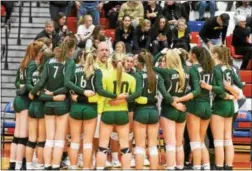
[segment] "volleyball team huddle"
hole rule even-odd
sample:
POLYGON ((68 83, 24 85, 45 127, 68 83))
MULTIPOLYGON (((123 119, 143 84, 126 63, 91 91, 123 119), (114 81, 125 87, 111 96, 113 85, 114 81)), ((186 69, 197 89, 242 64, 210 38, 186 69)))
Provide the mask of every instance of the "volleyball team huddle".
POLYGON ((104 169, 111 139, 117 143, 116 151, 120 151, 120 159, 122 169, 129 169, 132 156, 133 154, 136 162, 135 169, 144 169, 144 157, 147 153, 150 164, 150 169, 159 169, 158 158, 159 153, 157 149, 159 129, 162 129, 166 146, 166 170, 184 169, 184 152, 183 148, 185 125, 189 134, 193 169, 198 170, 210 170, 210 162, 208 150, 205 144, 205 139, 208 126, 210 125, 214 140, 215 160, 215 169, 232 169, 234 154, 232 139, 232 118, 237 111, 236 102, 242 95, 242 90, 243 85, 230 63, 229 49, 221 46, 216 46, 209 51, 203 47, 193 47, 189 53, 181 49, 165 49, 154 56, 147 50, 143 50, 136 56, 119 53, 114 53, 110 56, 109 48, 106 42, 99 43, 96 53, 86 52, 79 53, 76 58, 71 59, 75 50, 76 40, 72 37, 67 37, 53 53, 43 40, 37 40, 28 45, 25 56, 22 61, 18 70, 15 83, 17 90, 13 106, 16 113, 16 127, 13 141, 11 145, 10 168, 15 169, 21 169, 24 156, 26 160, 26 169, 34 169, 32 162, 33 153, 36 147, 39 168, 49 170, 59 170, 64 147, 67 143, 65 138, 69 133, 71 138, 68 153, 70 164, 69 169, 77 169, 78 154, 83 152, 83 169, 104 169), (135 148, 132 150, 132 140, 133 136, 135 141, 135 148), (96 161, 93 167, 93 155, 96 161))

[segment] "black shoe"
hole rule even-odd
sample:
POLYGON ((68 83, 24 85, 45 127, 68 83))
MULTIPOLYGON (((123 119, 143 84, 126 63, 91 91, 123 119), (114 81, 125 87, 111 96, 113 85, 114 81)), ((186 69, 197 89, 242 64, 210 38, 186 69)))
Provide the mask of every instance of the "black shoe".
POLYGON ((231 166, 225 165, 224 168, 224 170, 233 170, 233 166, 231 166))
POLYGON ((8 170, 15 170, 15 162, 11 162, 10 161, 8 170))
POLYGON ((223 170, 225 168, 218 166, 215 165, 214 168, 214 170, 223 170))
POLYGON ((23 158, 21 170, 26 170, 26 158, 23 158))
POLYGON ((193 170, 193 167, 191 163, 187 162, 184 164, 184 170, 193 170))
POLYGON ((52 167, 50 166, 48 167, 44 167, 44 170, 52 170, 52 167))

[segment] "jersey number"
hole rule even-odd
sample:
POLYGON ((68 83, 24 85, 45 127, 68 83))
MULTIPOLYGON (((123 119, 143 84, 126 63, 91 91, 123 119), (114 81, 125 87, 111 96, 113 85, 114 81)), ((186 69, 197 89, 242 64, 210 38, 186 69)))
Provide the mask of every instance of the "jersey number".
POLYGON ((87 83, 85 79, 84 80, 84 76, 81 76, 80 86, 81 88, 85 88, 87 83))
POLYGON ((176 83, 175 92, 178 93, 182 93, 184 91, 180 90, 179 82, 176 83))
POLYGON ((210 74, 205 74, 204 73, 203 78, 202 80, 208 84, 210 83, 210 78, 211 78, 210 74))
POLYGON ((58 71, 59 66, 58 68, 58 66, 54 66, 55 70, 54 73, 54 77, 55 79, 58 71))
POLYGON ((22 71, 20 71, 20 80, 23 80, 24 78, 24 72, 22 71))
POLYGON ((227 82, 231 82, 231 77, 229 72, 227 73, 226 74, 226 80, 227 82))
MULTIPOLYGON (((128 82, 124 82, 124 80, 121 84, 120 91, 120 93, 124 93, 128 92, 129 88, 129 83, 128 82)), ((117 87, 117 81, 113 81, 113 93, 116 94, 117 90, 118 85, 117 87)))

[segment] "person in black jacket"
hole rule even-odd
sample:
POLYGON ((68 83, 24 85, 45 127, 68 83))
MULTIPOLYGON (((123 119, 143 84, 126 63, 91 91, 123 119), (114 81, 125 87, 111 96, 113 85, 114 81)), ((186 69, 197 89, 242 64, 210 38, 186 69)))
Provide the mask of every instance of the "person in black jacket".
POLYGON ((59 45, 61 37, 60 39, 60 37, 55 31, 54 22, 51 20, 49 20, 45 22, 45 29, 38 34, 35 39, 36 40, 43 37, 46 37, 52 40, 53 48, 53 49, 59 45))
POLYGON ((126 52, 128 53, 132 53, 133 48, 134 32, 134 28, 131 24, 131 20, 130 16, 126 15, 122 18, 122 21, 121 25, 116 28, 115 34, 115 38, 114 45, 119 41, 121 41, 125 43, 126 48, 126 52))
POLYGON ((155 55, 161 50, 166 47, 170 47, 172 40, 172 33, 170 29, 167 21, 165 17, 163 16, 159 16, 155 23, 152 27, 150 33, 150 41, 152 45, 152 54, 155 55))
POLYGON ((148 48, 150 44, 150 38, 149 40, 150 34, 150 30, 151 24, 150 20, 146 19, 136 28, 135 32, 134 41, 134 51, 136 54, 142 50, 140 49, 148 49, 148 48))
POLYGON ((232 45, 234 46, 236 54, 243 55, 243 61, 240 69, 242 70, 246 69, 247 66, 250 59, 251 61, 252 57, 252 43, 249 43, 248 40, 250 33, 250 28, 248 27, 246 27, 246 17, 241 15, 237 17, 237 18, 239 22, 238 23, 235 27, 234 31, 233 32, 232 45))
POLYGON ((59 12, 62 12, 66 15, 64 16, 68 16, 68 14, 70 7, 70 3, 71 5, 70 1, 50 1, 50 12, 51 18, 52 20, 56 20, 57 18, 57 16, 59 12))
MULTIPOLYGON (((162 15, 165 16, 168 21, 169 25, 169 26, 172 30, 172 28, 175 28, 173 27, 177 25, 177 20, 181 17, 182 17, 182 7, 180 3, 179 2, 175 2, 170 0, 166 2, 165 6, 162 11, 162 15)), ((186 18, 184 15, 183 17, 186 18)))
POLYGON ((207 20, 200 31, 199 35, 203 42, 203 46, 204 46, 210 49, 212 46, 213 45, 219 45, 224 44, 226 36, 228 26, 230 17, 229 16, 228 14, 224 13, 219 16, 212 17, 207 20))
POLYGON ((117 26, 117 21, 119 13, 119 10, 121 6, 125 1, 109 1, 108 3, 104 3, 103 9, 104 9, 105 14, 106 18, 110 19, 109 20, 109 27, 115 29, 117 26))
POLYGON ((149 19, 153 25, 155 22, 155 21, 162 11, 162 7, 155 1, 157 0, 149 0, 148 3, 148 5, 144 7, 145 11, 144 9, 145 14, 145 18, 149 19))
POLYGON ((190 34, 188 28, 187 30, 186 20, 184 18, 180 18, 178 21, 178 23, 177 27, 175 27, 172 31, 173 39, 172 37, 173 43, 173 48, 182 48, 186 50, 188 53, 190 50, 190 34))
POLYGON ((54 22, 55 32, 60 36, 61 40, 62 42, 63 40, 67 35, 69 33, 68 28, 66 24, 66 16, 63 12, 59 12, 57 16, 57 18, 54 22))

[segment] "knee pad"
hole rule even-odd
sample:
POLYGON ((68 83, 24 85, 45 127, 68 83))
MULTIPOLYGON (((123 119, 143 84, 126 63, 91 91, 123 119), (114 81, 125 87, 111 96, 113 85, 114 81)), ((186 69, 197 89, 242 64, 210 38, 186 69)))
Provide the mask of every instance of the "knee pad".
POLYGON ((112 132, 110 138, 116 141, 118 141, 119 140, 118 135, 116 132, 112 132))
POLYGON ((121 149, 121 154, 123 155, 129 153, 131 153, 130 149, 127 147, 128 148, 121 149))
POLYGON ((133 136, 134 136, 132 131, 129 135, 129 141, 132 141, 133 140, 133 136))
POLYGON ((205 143, 201 143, 201 147, 202 149, 206 148, 206 147, 205 143))
POLYGON ((13 139, 12 143, 17 144, 18 144, 18 140, 20 139, 14 136, 13 139))
POLYGON ((79 150, 80 144, 79 143, 75 143, 71 142, 70 147, 70 148, 75 150, 79 150))
POLYGON ((145 149, 142 147, 136 146, 135 149, 134 154, 139 154, 144 155, 145 153, 145 149))
POLYGON ((214 147, 223 147, 224 145, 224 140, 214 140, 214 147))
POLYGON ((177 152, 185 150, 184 149, 182 144, 181 146, 177 146, 176 149, 177 152))
POLYGON ((64 148, 64 145, 65 141, 63 140, 54 140, 54 147, 57 147, 64 148))
POLYGON ((153 147, 149 147, 149 154, 150 156, 154 156, 158 155, 158 151, 157 146, 151 146, 153 147))
POLYGON ((54 140, 46 140, 45 147, 54 147, 54 140))
POLYGON ((86 143, 88 144, 83 144, 83 149, 92 149, 92 144, 90 143, 86 143))
POLYGON ((27 136, 26 138, 18 138, 18 144, 22 144, 22 145, 26 146, 28 140, 27 136))
POLYGON ((232 139, 228 139, 230 140, 224 140, 224 145, 225 147, 230 146, 234 145, 233 144, 232 139))
POLYGON ((190 146, 192 151, 196 149, 201 149, 201 142, 190 142, 190 146))
POLYGON ((108 148, 100 147, 98 148, 98 152, 104 153, 106 156, 109 150, 108 148))
POLYGON ((176 150, 176 146, 174 145, 170 145, 172 144, 168 145, 170 144, 166 145, 166 151, 169 152, 167 151, 171 152, 175 152, 176 150))
POLYGON ((38 142, 37 145, 39 147, 44 148, 46 142, 38 142))
POLYGON ((30 147, 34 149, 36 147, 37 143, 38 142, 34 142, 28 141, 27 142, 26 146, 30 147))

